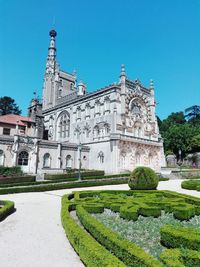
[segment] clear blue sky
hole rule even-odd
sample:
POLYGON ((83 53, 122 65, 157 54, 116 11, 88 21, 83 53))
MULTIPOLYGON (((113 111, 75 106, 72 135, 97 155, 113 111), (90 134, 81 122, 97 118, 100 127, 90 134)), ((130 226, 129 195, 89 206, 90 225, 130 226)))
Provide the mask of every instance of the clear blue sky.
POLYGON ((150 79, 154 79, 156 99, 158 103, 157 114, 163 119, 173 111, 180 111, 194 104, 200 105, 200 0, 85 0, 65 0, 34 0, 30 1, 24 0, 0 0, 0 8, 1 12, 0 21, 1 32, 0 41, 0 96, 7 95, 13 97, 22 109, 24 114, 35 89, 38 95, 42 96, 43 77, 49 41, 48 31, 53 27, 53 17, 55 17, 55 27, 57 31, 57 57, 61 68, 69 72, 77 69, 78 79, 84 79, 90 92, 113 82, 118 81, 121 63, 125 63, 127 76, 132 79, 138 78, 148 87, 150 79))

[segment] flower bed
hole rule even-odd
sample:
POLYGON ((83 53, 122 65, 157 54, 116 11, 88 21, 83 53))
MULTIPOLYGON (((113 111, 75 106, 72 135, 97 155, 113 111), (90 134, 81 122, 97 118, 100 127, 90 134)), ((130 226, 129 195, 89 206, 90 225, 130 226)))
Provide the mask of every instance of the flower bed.
MULTIPOLYGON (((76 211, 80 221, 87 231, 103 246, 112 253, 127 266, 147 267, 154 266, 158 267, 161 266, 177 267, 182 266, 200 266, 200 257, 198 238, 200 234, 200 199, 168 191, 118 191, 113 190, 109 191, 86 191, 76 192, 68 197, 64 196, 63 202, 66 198, 76 211), (137 226, 137 232, 139 243, 134 238, 130 240, 130 236, 135 234, 137 226), (106 212, 111 214, 110 225, 107 224, 108 219, 106 212), (176 225, 176 231, 170 230, 176 225), (183 237, 181 240, 179 237, 181 232, 183 237), (147 235, 151 228, 150 236, 147 235), (135 228, 129 228, 132 224, 135 228), (194 233, 190 238, 190 232, 194 233), (160 244, 160 233, 162 242, 160 244), (146 249, 142 244, 147 245, 146 249), (169 223, 169 227, 164 225, 169 223), (195 241, 193 236, 196 236, 195 241), (153 246, 151 251, 150 246, 153 246), (105 221, 101 220, 103 217, 105 221)), ((65 230, 68 231, 68 225, 65 223, 65 230)), ((62 209, 63 215, 66 211, 62 209)), ((81 254, 79 250, 79 254, 82 259, 81 254)), ((88 263, 87 266, 93 266, 88 263)), ((112 264, 109 266, 116 266, 112 264)))

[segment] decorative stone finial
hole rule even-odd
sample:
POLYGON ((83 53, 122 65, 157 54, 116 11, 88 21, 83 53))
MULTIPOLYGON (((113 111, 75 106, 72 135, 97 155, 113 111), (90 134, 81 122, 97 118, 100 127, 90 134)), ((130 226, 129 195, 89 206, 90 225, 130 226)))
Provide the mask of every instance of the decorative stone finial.
POLYGON ((126 76, 125 69, 125 65, 123 64, 121 65, 121 69, 120 78, 122 76, 126 76))
POLYGON ((49 32, 49 35, 52 37, 56 37, 57 36, 57 32, 53 29, 49 32))
POLYGON ((150 89, 154 90, 152 89, 154 89, 154 84, 152 78, 150 81, 150 89))

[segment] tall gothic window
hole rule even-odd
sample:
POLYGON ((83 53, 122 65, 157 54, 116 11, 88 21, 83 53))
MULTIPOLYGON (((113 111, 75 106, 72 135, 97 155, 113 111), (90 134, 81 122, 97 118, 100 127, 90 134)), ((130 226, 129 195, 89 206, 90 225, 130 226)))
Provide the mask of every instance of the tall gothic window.
POLYGON ((58 121, 58 133, 60 138, 64 138, 69 137, 70 124, 70 120, 68 115, 67 113, 63 113, 60 117, 58 121))
POLYGON ((21 151, 18 156, 18 165, 23 166, 27 166, 28 164, 28 159, 29 155, 27 151, 21 151))
POLYGON ((45 153, 43 159, 43 167, 46 168, 50 168, 50 163, 51 159, 50 158, 50 154, 49 153, 45 153))

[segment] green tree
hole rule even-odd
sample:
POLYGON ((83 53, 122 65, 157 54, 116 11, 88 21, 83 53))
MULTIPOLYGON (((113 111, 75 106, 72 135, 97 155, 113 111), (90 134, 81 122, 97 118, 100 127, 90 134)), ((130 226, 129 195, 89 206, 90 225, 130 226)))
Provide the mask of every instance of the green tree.
POLYGON ((173 112, 164 120, 163 120, 160 128, 161 134, 162 134, 169 129, 170 126, 183 124, 186 123, 186 118, 185 120, 184 113, 182 112, 173 112))
POLYGON ((0 97, 0 115, 13 114, 21 115, 19 114, 21 114, 21 110, 20 110, 18 105, 14 102, 16 101, 10 97, 6 96, 2 97, 0 97))
POLYGON ((194 140, 193 141, 194 136, 199 135, 200 133, 200 127, 198 126, 194 126, 188 123, 184 123, 186 124, 179 124, 171 125, 168 129, 168 130, 163 133, 165 151, 169 151, 167 150, 173 151, 177 156, 178 154, 178 150, 181 149, 183 153, 183 156, 187 153, 192 151, 194 146, 193 144, 194 140))
POLYGON ((192 106, 186 109, 185 112, 186 113, 185 118, 187 118, 189 123, 193 124, 194 125, 200 125, 200 106, 199 106, 196 105, 192 106))
POLYGON ((192 148, 193 152, 197 152, 200 151, 200 133, 198 134, 194 136, 193 135, 192 142, 192 148))

